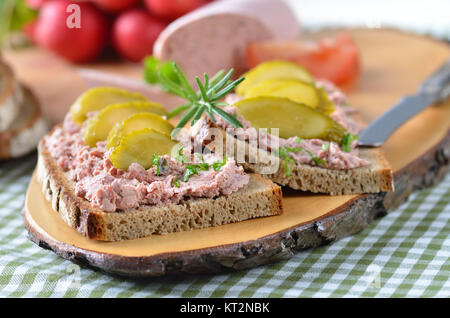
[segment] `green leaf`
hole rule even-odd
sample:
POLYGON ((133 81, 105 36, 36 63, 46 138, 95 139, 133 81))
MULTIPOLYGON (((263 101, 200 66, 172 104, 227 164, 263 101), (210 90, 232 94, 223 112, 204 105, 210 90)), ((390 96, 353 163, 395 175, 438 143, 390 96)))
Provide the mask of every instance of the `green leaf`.
POLYGON ((151 84, 157 84, 159 81, 159 73, 158 75, 160 61, 154 57, 153 56, 149 56, 144 59, 144 80, 151 84))
POLYGON ((204 162, 199 164, 198 165, 199 169, 205 171, 209 170, 210 167, 208 163, 204 162))
MULTIPOLYGON (((196 75, 195 79, 200 90, 201 95, 203 99, 203 100, 207 101, 208 100, 208 96, 206 92, 205 88, 198 77, 196 75)), ((205 84, 206 82, 208 80, 205 80, 205 84)))
POLYGON ((213 107, 212 109, 213 113, 215 113, 223 118, 228 122, 235 128, 243 127, 242 123, 235 118, 235 117, 221 109, 217 107, 213 107))
POLYGON ((342 150, 346 152, 350 152, 351 150, 351 145, 354 140, 358 140, 360 136, 353 134, 348 133, 344 135, 341 141, 341 146, 342 150))
POLYGON ((193 119, 191 123, 191 125, 193 125, 199 120, 205 109, 205 106, 199 106, 193 117, 193 119))
POLYGON ((225 155, 223 160, 221 162, 220 160, 215 162, 212 164, 213 170, 217 172, 218 171, 226 164, 227 160, 227 156, 225 155))
POLYGON ((233 69, 229 69, 231 70, 225 75, 222 78, 218 79, 216 83, 208 90, 208 94, 211 94, 209 93, 214 92, 220 90, 223 86, 227 84, 228 81, 231 77, 234 71, 233 69))
POLYGON ((218 100, 222 98, 234 89, 234 88, 246 78, 242 77, 230 83, 224 88, 220 90, 220 91, 216 93, 213 100, 218 100))
POLYGON ((213 87, 216 83, 222 79, 225 74, 225 70, 221 69, 223 70, 218 71, 210 80, 210 84, 209 87, 213 87))
POLYGON ((172 62, 172 63, 174 70, 178 76, 178 78, 180 82, 181 88, 182 86, 188 96, 194 100, 198 98, 198 96, 197 94, 189 83, 184 72, 181 69, 175 62, 172 62))
MULTIPOLYGON (((157 84, 162 86, 166 91, 173 92, 173 86, 180 86, 180 81, 176 72, 173 65, 172 61, 163 62, 153 56, 149 56, 144 59, 144 80, 151 84, 157 84), (170 85, 170 87, 166 86, 170 85)), ((176 91, 180 91, 177 88, 176 91)))
POLYGON ((230 79, 233 73, 233 69, 226 73, 222 70, 217 73, 210 79, 206 73, 203 73, 204 83, 197 77, 195 78, 199 92, 195 91, 188 81, 184 72, 176 63, 172 61, 162 62, 153 56, 149 56, 144 61, 144 77, 147 82, 153 84, 157 84, 170 93, 186 99, 188 102, 176 108, 169 113, 168 119, 184 112, 171 135, 174 136, 180 131, 176 128, 183 128, 190 120, 192 125, 201 118, 202 114, 206 111, 213 122, 216 122, 214 114, 217 114, 236 128, 243 126, 238 119, 219 108, 219 106, 227 106, 227 103, 217 101, 233 90, 244 78, 232 81, 230 79))
POLYGON ((25 0, 0 0, 0 48, 2 45, 2 41, 10 32, 22 30, 25 25, 30 22, 36 19, 38 12, 28 7, 25 0))
POLYGON ((198 173, 198 166, 196 165, 187 165, 186 168, 185 173, 182 179, 183 182, 187 182, 192 175, 197 175, 198 173))
POLYGON ((156 175, 159 176, 160 172, 160 167, 159 163, 160 157, 155 153, 154 155, 153 153, 153 158, 152 162, 156 167, 157 171, 156 175))
POLYGON ((187 112, 182 115, 180 119, 175 128, 180 128, 184 127, 195 114, 197 110, 197 107, 191 107, 187 112))
POLYGON ((190 108, 191 104, 192 103, 188 103, 178 106, 171 111, 169 113, 167 117, 170 119, 171 118, 175 117, 175 116, 189 108, 190 108))

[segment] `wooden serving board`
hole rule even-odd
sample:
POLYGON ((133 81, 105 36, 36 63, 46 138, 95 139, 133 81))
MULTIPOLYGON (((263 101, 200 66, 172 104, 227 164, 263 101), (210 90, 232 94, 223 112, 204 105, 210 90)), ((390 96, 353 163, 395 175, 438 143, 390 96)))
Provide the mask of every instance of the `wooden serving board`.
MULTIPOLYGON (((331 196, 313 194, 284 189, 284 215, 263 218, 212 228, 149 237, 135 240, 116 242, 101 242, 87 239, 66 225, 53 210, 42 194, 40 186, 33 175, 27 194, 23 217, 31 239, 41 246, 52 250, 62 257, 112 273, 133 276, 152 276, 184 272, 193 273, 205 273, 244 269, 288 258, 300 250, 325 244, 362 230, 375 218, 384 215, 404 201, 412 191, 435 183, 445 175, 449 166, 450 142, 450 100, 443 104, 430 107, 401 127, 389 140, 384 147, 395 174, 395 192, 363 195, 331 196)), ((348 93, 351 104, 357 106, 366 120, 370 121, 394 104, 402 96, 414 92, 421 81, 450 57, 449 45, 431 39, 389 30, 354 30, 352 32, 361 51, 363 69, 360 80, 348 93)), ((66 111, 71 102, 83 88, 83 84, 77 77, 56 87, 48 87, 54 79, 40 82, 38 71, 31 75, 24 70, 19 72, 37 89, 50 110, 61 106, 66 111)), ((123 65, 113 66, 92 66, 94 67, 136 75, 136 66, 123 65)), ((59 70, 62 79, 76 75, 72 66, 64 64, 59 70)), ((22 59, 41 67, 38 62, 28 56, 22 59)), ((35 52, 36 59, 46 55, 41 52, 35 52)))

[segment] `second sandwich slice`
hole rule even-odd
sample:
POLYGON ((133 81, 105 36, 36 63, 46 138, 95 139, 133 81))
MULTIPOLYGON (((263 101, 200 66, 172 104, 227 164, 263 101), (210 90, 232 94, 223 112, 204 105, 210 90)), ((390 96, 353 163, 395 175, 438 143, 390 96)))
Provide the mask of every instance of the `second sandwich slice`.
POLYGON ((363 128, 356 109, 348 105, 345 95, 328 81, 314 80, 307 71, 293 63, 281 61, 272 61, 261 64, 244 75, 245 79, 240 79, 235 91, 225 97, 226 104, 216 116, 207 113, 197 119, 188 132, 184 131, 179 138, 186 143, 190 141, 195 149, 201 145, 218 154, 224 153, 232 157, 248 171, 259 173, 278 184, 300 190, 336 195, 380 192, 393 190, 393 181, 391 168, 380 148, 366 149, 357 146, 358 133, 363 128))

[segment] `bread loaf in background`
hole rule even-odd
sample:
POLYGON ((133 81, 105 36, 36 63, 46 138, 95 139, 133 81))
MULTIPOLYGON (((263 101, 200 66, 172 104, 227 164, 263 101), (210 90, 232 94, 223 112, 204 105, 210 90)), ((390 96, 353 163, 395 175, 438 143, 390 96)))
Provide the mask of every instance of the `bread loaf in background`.
POLYGON ((49 129, 49 123, 41 110, 39 102, 31 90, 24 86, 15 78, 13 70, 4 62, 0 58, 0 160, 20 157, 32 151, 36 148, 39 141, 49 129))

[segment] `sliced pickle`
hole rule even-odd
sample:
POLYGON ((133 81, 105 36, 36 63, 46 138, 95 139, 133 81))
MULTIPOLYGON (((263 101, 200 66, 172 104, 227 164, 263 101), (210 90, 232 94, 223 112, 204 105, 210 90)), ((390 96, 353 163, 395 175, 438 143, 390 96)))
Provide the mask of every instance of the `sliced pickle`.
MULTIPOLYGON (((70 112, 72 118, 74 122, 80 125, 87 119, 87 113, 100 110, 105 107, 112 104, 116 104, 134 101, 148 101, 142 94, 130 92, 126 90, 112 87, 97 87, 88 90, 79 97, 71 107, 70 112)), ((165 110, 162 107, 161 114, 165 115, 165 110)))
POLYGON ((170 154, 173 147, 177 145, 176 141, 171 140, 170 136, 157 131, 151 128, 146 128, 133 131, 123 137, 118 147, 113 149, 110 156, 111 161, 115 167, 126 171, 132 163, 137 163, 146 169, 149 169, 153 164, 153 159, 154 155, 163 155, 170 154))
POLYGON ((306 139, 311 139, 315 138, 324 140, 333 141, 340 143, 343 136, 347 133, 346 129, 336 122, 329 116, 304 104, 298 103, 286 98, 272 97, 255 97, 253 98, 243 99, 235 104, 240 115, 250 122, 253 127, 257 128, 279 128, 279 135, 283 138, 289 138, 295 136, 306 139))
POLYGON ((116 104, 110 105, 104 108, 98 113, 89 119, 83 128, 82 135, 86 144, 92 147, 95 146, 98 141, 106 140, 110 131, 116 123, 120 122, 137 113, 147 112, 148 113, 155 113, 159 114, 161 106, 160 104, 148 102, 137 101, 135 102, 129 102, 121 104, 116 104))
POLYGON ((316 87, 319 93, 319 96, 321 101, 317 108, 318 110, 323 112, 327 114, 332 114, 336 109, 333 102, 329 99, 327 94, 325 90, 324 89, 320 87, 316 87))
POLYGON ((317 88, 314 84, 292 79, 283 79, 273 79, 265 80, 248 89, 245 98, 249 98, 263 96, 267 96, 287 98, 299 103, 301 103, 324 112, 330 115, 335 110, 334 106, 329 100, 324 90, 317 88))
POLYGON ((245 74, 244 73, 245 80, 238 85, 236 89, 236 93, 241 96, 245 96, 248 89, 262 81, 269 79, 280 78, 288 78, 301 80, 305 82, 312 83, 314 82, 313 78, 307 70, 295 63, 286 61, 268 61, 260 64, 245 74))
POLYGON ((140 130, 146 128, 152 128, 155 130, 165 134, 170 135, 174 127, 165 119, 158 115, 151 113, 138 113, 133 115, 121 122, 115 124, 109 133, 107 140, 107 149, 119 146, 122 137, 136 130, 140 130))
POLYGON ((291 79, 279 78, 273 78, 275 79, 270 79, 264 80, 250 87, 246 92, 244 96, 244 98, 249 98, 254 97, 263 96, 269 92, 276 89, 280 86, 285 84, 286 82, 290 80, 291 79))

